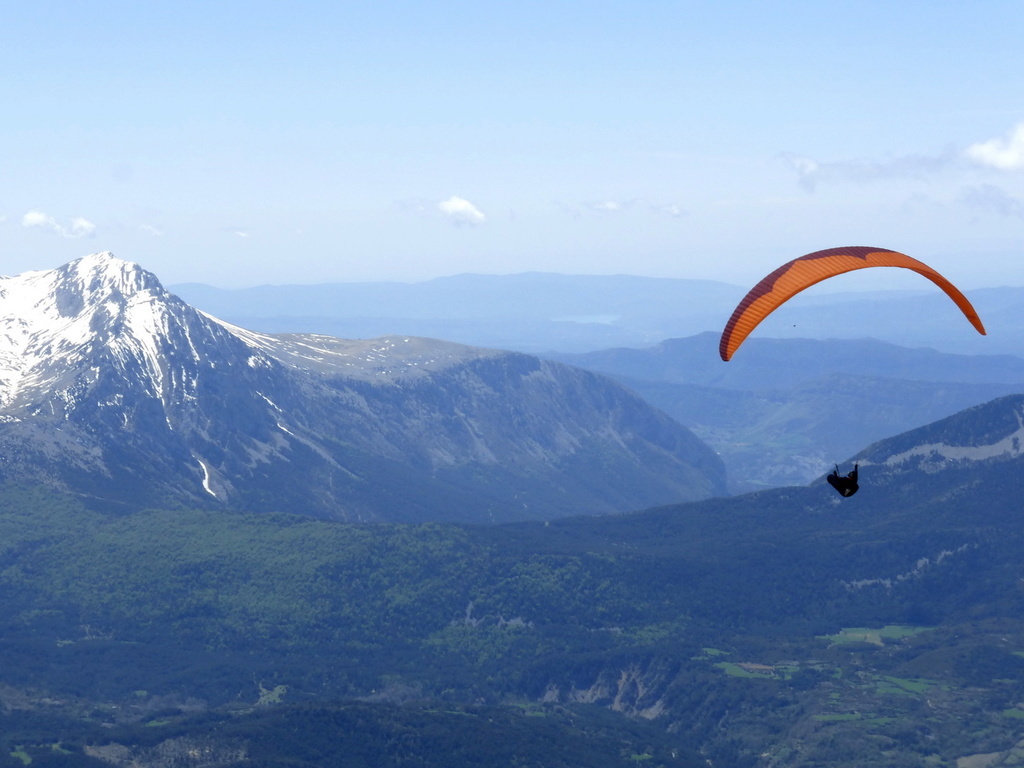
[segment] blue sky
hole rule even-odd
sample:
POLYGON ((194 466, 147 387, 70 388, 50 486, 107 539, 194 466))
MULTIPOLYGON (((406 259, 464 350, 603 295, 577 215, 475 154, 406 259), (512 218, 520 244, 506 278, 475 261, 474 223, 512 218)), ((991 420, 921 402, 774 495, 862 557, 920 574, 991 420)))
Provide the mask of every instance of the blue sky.
MULTIPOLYGON (((464 272, 509 273, 535 270, 585 274, 619 273, 754 282, 784 260, 829 246, 872 245, 902 250, 947 273, 960 286, 1024 285, 1024 5, 1015 1, 689 2, 225 2, 62 2, 10 5, 0 26, 0 273, 47 268, 101 249, 144 265, 167 283, 195 281, 231 288, 268 283, 425 279, 464 272)), ((885 287, 919 286, 917 276, 877 269, 885 287)))

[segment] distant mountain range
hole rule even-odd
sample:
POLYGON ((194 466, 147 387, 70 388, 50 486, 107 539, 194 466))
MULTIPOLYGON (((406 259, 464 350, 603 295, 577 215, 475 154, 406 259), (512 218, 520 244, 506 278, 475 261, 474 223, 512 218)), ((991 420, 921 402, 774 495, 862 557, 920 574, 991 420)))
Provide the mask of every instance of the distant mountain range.
POLYGON ((626 276, 575 276, 539 273, 501 276, 463 274, 419 283, 359 283, 265 286, 236 290, 224 290, 200 284, 178 284, 171 289, 196 307, 243 326, 268 332, 319 332, 347 338, 365 338, 398 333, 445 339, 473 345, 536 353, 551 350, 579 351, 617 346, 645 346, 672 336, 696 333, 719 325, 722 308, 739 300, 743 289, 714 281, 672 280, 626 276))
POLYGON ((314 334, 272 335, 245 330, 197 310, 164 289, 153 274, 105 253, 85 257, 57 269, 0 279, 0 476, 7 480, 47 483, 103 502, 131 505, 209 505, 239 509, 289 511, 344 520, 388 521, 453 520, 484 522, 627 510, 724 493, 724 470, 718 457, 695 436, 621 386, 602 376, 525 355, 402 336, 352 342, 314 334))
MULTIPOLYGON (((237 324, 264 332, 319 332, 347 338, 368 338, 396 333, 432 337, 468 344, 529 352, 587 352, 613 347, 648 347, 664 340, 720 330, 749 287, 702 280, 527 273, 508 275, 460 275, 416 283, 359 283, 316 285, 284 285, 228 290, 197 284, 172 285, 173 291, 196 307, 237 324)), ((758 327, 754 338, 877 339, 907 347, 924 347, 965 354, 1024 354, 1024 288, 993 288, 967 292, 988 330, 988 337, 979 337, 946 296, 922 279, 921 291, 826 292, 819 286, 797 296, 758 327)))

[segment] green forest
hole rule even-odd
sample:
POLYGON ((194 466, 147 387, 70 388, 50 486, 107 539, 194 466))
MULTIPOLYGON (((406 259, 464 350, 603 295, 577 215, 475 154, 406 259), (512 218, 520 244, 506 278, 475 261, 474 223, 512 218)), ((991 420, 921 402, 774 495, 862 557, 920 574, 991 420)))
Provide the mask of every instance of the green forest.
POLYGON ((689 766, 958 766, 957 760, 985 754, 985 766, 1024 765, 1024 602, 1020 505, 1021 466, 1008 464, 868 479, 860 495, 839 505, 818 486, 789 488, 623 515, 494 526, 347 524, 289 515, 178 509, 115 510, 38 488, 5 486, 0 500, 0 765, 176 765, 174 754, 205 754, 209 766, 324 766, 327 755, 346 755, 344 765, 689 766))

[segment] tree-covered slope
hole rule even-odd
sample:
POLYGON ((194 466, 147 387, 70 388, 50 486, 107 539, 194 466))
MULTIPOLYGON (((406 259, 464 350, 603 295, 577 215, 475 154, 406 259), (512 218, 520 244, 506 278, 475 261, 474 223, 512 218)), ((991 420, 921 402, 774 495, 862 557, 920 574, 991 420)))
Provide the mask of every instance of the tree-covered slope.
MULTIPOLYGON (((577 738, 581 729, 604 740, 622 720, 601 721, 598 712, 650 722, 657 736, 626 737, 629 755, 700 756, 726 766, 962 765, 986 754, 990 766, 1015 765, 1024 733, 1024 519, 1024 396, 1006 397, 871 446, 861 453, 861 491, 843 500, 823 482, 626 514, 491 526, 350 524, 281 513, 244 514, 210 510, 142 510, 118 515, 39 488, 4 487, 0 506, 0 705, 15 718, 5 727, 12 755, 20 743, 38 749, 74 736, 82 760, 176 749, 181 737, 211 739, 218 749, 252 748, 262 738, 318 743, 317 724, 349 716, 331 707, 359 702, 386 744, 405 731, 411 754, 434 749, 429 733, 452 712, 464 713, 467 734, 489 732, 470 707, 507 707, 488 739, 577 738), (201 714, 230 724, 212 732, 201 714)), ((348 742, 347 750, 371 749, 368 743, 348 742)))
MULTIPOLYGON (((884 461, 908 450, 906 436, 866 453, 860 494, 842 501, 824 484, 756 493, 628 515, 485 527, 343 524, 286 515, 150 510, 120 516, 90 510, 72 498, 7 487, 0 516, 0 690, 6 711, 41 717, 44 698, 61 731, 141 755, 149 732, 172 746, 175 738, 207 732, 189 720, 197 711, 220 712, 241 730, 217 744, 256 743, 260 727, 236 711, 246 708, 341 700, 412 707, 391 717, 393 727, 433 728, 416 712, 475 704, 535 706, 538 725, 562 710, 589 730, 594 706, 650 722, 661 736, 648 745, 733 766, 954 765, 959 758, 990 753, 1011 764, 1024 713, 1024 599, 1019 552, 1024 545, 1022 458, 1009 453, 944 464, 884 461)), ((1007 400, 920 437, 930 443, 994 445, 1018 428, 1016 400, 1007 400)), ((300 725, 283 712, 275 722, 315 730, 321 714, 300 725)), ((11 727, 9 738, 27 740, 30 727, 11 727)), ((510 723, 506 735, 530 726, 530 718, 510 723)))

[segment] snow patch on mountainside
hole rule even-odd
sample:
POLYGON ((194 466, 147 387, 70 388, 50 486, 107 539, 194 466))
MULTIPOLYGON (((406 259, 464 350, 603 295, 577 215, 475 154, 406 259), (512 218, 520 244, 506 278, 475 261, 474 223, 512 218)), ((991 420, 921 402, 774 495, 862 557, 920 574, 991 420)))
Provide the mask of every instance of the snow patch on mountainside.
POLYGON ((217 495, 210 485, 210 470, 206 463, 201 459, 196 459, 203 473, 202 485, 204 490, 209 494, 217 499, 217 495))

